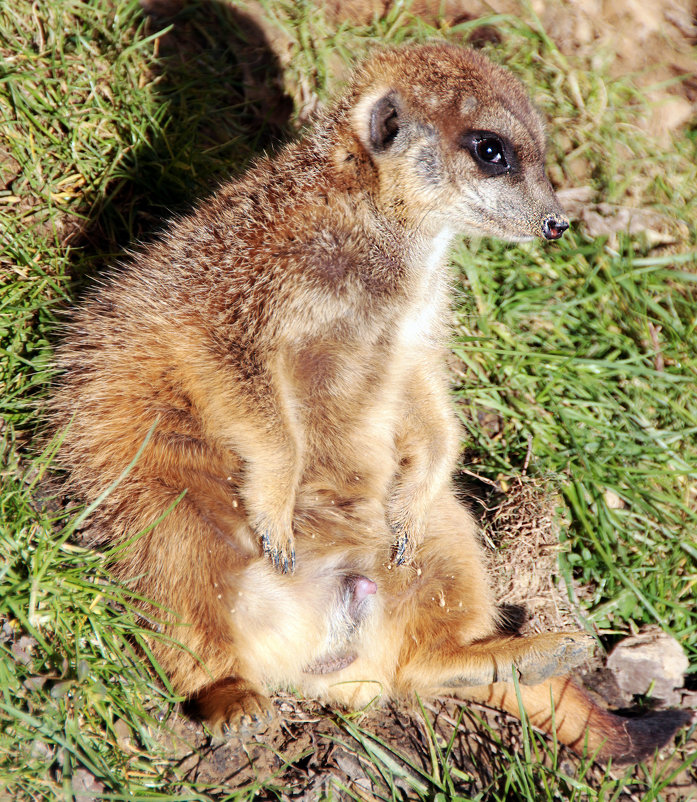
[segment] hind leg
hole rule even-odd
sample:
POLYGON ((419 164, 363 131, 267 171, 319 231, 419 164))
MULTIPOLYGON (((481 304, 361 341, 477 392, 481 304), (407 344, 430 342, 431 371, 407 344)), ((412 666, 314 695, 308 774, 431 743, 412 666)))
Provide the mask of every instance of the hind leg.
MULTIPOLYGON (((141 600, 140 607, 155 631, 148 641, 149 649, 177 692, 192 700, 213 731, 220 733, 226 728, 245 737, 268 723, 271 705, 256 684, 253 669, 245 660, 245 618, 234 611, 240 607, 242 582, 251 564, 264 564, 257 556, 257 546, 229 482, 220 482, 213 476, 199 478, 197 485, 190 481, 188 491, 166 517, 125 549, 116 569, 141 600)), ((171 492, 163 482, 148 484, 131 482, 131 496, 146 499, 155 510, 166 509, 171 492)), ((170 484, 177 486, 177 477, 170 477, 170 484)))
POLYGON ((535 685, 550 677, 565 674, 588 658, 594 645, 594 639, 584 633, 547 633, 526 637, 493 637, 485 640, 463 645, 446 642, 435 648, 431 645, 422 650, 418 650, 406 664, 399 669, 399 683, 416 688, 451 688, 488 685, 497 682, 511 681, 514 676, 524 685, 535 685))
POLYGON ((512 680, 515 675, 522 685, 536 685, 551 677, 565 674, 588 659, 594 647, 594 639, 583 632, 538 634, 526 637, 496 638, 470 645, 465 649, 466 659, 464 670, 460 673, 460 657, 454 659, 452 667, 457 674, 446 681, 445 687, 472 686, 512 680))
POLYGON ((469 516, 459 513, 455 500, 441 498, 426 541, 415 559, 423 570, 413 585, 410 609, 404 613, 404 637, 394 689, 400 692, 432 693, 441 690, 498 707, 519 716, 518 696, 532 724, 549 733, 554 731, 561 743, 619 763, 639 762, 669 741, 677 729, 692 720, 687 711, 665 711, 635 719, 625 719, 600 707, 583 688, 564 675, 586 659, 595 641, 585 633, 550 633, 525 637, 506 637, 496 634, 497 622, 496 609, 490 596, 484 563, 469 516), (520 683, 517 690, 512 680, 515 676, 520 683))
POLYGON ((400 599, 395 614, 404 616, 405 628, 404 648, 400 657, 399 678, 406 687, 425 688, 487 685, 497 681, 510 680, 514 674, 525 684, 536 684, 548 677, 566 673, 585 660, 593 645, 593 639, 582 633, 553 633, 522 637, 501 635, 498 624, 499 614, 490 592, 485 561, 472 519, 449 492, 437 499, 425 543, 416 552, 410 581, 401 587, 394 585, 385 592, 400 599))

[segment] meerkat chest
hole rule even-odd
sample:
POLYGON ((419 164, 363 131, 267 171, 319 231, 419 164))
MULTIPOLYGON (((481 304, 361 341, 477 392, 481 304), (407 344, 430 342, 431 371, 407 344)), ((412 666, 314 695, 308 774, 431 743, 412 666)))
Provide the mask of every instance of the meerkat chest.
POLYGON ((447 306, 447 283, 446 260, 452 239, 452 232, 446 228, 416 251, 412 258, 413 270, 413 286, 404 309, 398 317, 395 332, 395 348, 407 351, 432 347, 440 344, 444 326, 444 319, 447 306))
POLYGON ((289 386, 306 422, 312 421, 319 426, 324 419, 335 428, 337 414, 348 427, 357 421, 364 421, 366 410, 381 409, 381 417, 388 422, 394 420, 401 403, 402 388, 416 366, 442 345, 448 304, 447 255, 453 233, 446 228, 434 237, 417 241, 408 257, 408 284, 400 298, 385 298, 385 303, 375 303, 370 307, 336 320, 322 332, 288 341, 283 363, 289 368, 289 386))

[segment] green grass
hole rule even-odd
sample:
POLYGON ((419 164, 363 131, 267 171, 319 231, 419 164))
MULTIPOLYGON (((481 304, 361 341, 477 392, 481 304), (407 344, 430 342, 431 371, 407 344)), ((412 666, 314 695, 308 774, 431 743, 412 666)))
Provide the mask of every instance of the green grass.
POLYGON ((533 456, 532 470, 563 475, 562 490, 572 522, 565 535, 572 549, 564 559, 577 580, 594 589, 594 606, 586 612, 590 620, 602 627, 657 623, 674 635, 695 655, 697 612, 693 604, 695 573, 694 535, 697 519, 692 490, 697 473, 697 405, 695 398, 694 274, 665 266, 660 259, 635 259, 629 245, 621 256, 606 253, 601 243, 587 244, 572 236, 556 249, 519 251, 512 265, 509 250, 490 246, 485 252, 462 249, 454 260, 470 284, 460 308, 460 327, 454 350, 468 368, 465 380, 457 390, 470 438, 470 455, 490 477, 513 475, 521 466, 531 439, 533 456), (495 442, 472 421, 477 408, 495 409, 504 422, 495 442), (607 505, 608 492, 620 498, 625 506, 616 510, 607 505), (661 330, 658 348, 651 342, 649 323, 661 330), (660 351, 664 369, 655 366, 660 351))
MULTIPOLYGON (((379 41, 398 43, 442 35, 463 42, 474 26, 469 23, 444 33, 431 29, 399 6, 385 19, 364 27, 331 27, 309 3, 265 2, 267 14, 290 39, 288 66, 244 62, 255 37, 242 18, 216 2, 193 4, 166 38, 133 2, 51 0, 38 4, 17 0, 0 7, 0 411, 1 476, 0 513, 0 794, 19 799, 73 798, 85 777, 95 777, 103 799, 186 799, 276 797, 284 782, 271 777, 235 791, 184 780, 177 760, 156 735, 176 699, 134 649, 144 636, 123 592, 109 581, 104 559, 71 539, 76 514, 43 506, 39 487, 51 452, 36 456, 37 433, 50 376, 50 355, 60 312, 124 248, 152 235, 164 219, 239 170, 260 150, 291 134, 315 96, 326 99, 350 60, 379 41)), ((529 471, 561 486, 567 521, 561 574, 584 588, 583 616, 611 637, 654 622, 679 639, 697 666, 697 541, 697 387, 696 289, 697 138, 693 132, 669 142, 654 142, 644 132, 645 97, 627 80, 614 81, 560 55, 535 20, 487 20, 504 38, 490 54, 519 73, 550 120, 550 171, 559 185, 573 186, 578 165, 598 199, 653 207, 689 227, 676 246, 662 252, 649 251, 645 237, 590 240, 576 227, 558 244, 513 248, 491 243, 462 244, 454 256, 457 283, 454 349, 463 366, 455 394, 466 434, 466 467, 491 480, 519 476, 532 443, 529 471), (495 436, 475 424, 480 410, 495 410, 502 424, 495 436), (624 506, 608 505, 612 493, 624 506)), ((487 780, 462 772, 449 745, 432 736, 432 764, 424 772, 348 718, 339 722, 345 742, 368 760, 386 799, 410 797, 424 799, 615 799, 630 785, 638 799, 662 799, 667 779, 646 774, 599 778, 581 769, 571 778, 556 760, 525 760, 544 747, 530 732, 522 755, 501 745, 487 780)))
MULTIPOLYGON (((647 801, 653 791, 658 794, 674 780, 675 771, 652 774, 648 780, 637 776, 631 768, 621 771, 601 770, 588 758, 578 759, 571 763, 562 761, 554 746, 523 722, 521 743, 515 748, 484 720, 462 710, 447 732, 434 729, 429 713, 422 707, 421 730, 428 742, 430 761, 423 763, 402 754, 389 743, 345 718, 341 719, 341 728, 352 740, 341 740, 343 746, 364 759, 368 774, 381 799, 411 799, 438 802, 503 802, 514 799, 579 802, 590 799, 615 799, 630 789, 636 794, 645 792, 647 801), (470 730, 476 728, 490 739, 484 752, 484 760, 477 762, 470 758, 464 772, 457 759, 462 727, 470 730)), ((342 786, 352 799, 361 799, 342 786)))
POLYGON ((0 645, 0 779, 17 799, 52 799, 69 794, 75 777, 87 771, 103 789, 129 789, 135 794, 158 786, 171 770, 164 762, 151 760, 152 732, 159 725, 154 715, 170 710, 175 699, 135 650, 147 648, 125 593, 109 581, 102 556, 67 541, 73 527, 60 517, 28 507, 35 484, 8 481, 3 491, 0 547, 7 559, 0 572, 0 607, 5 624, 4 635, 23 633, 26 643, 8 637, 0 645), (117 744, 126 737, 139 744, 138 750, 120 750, 117 744))

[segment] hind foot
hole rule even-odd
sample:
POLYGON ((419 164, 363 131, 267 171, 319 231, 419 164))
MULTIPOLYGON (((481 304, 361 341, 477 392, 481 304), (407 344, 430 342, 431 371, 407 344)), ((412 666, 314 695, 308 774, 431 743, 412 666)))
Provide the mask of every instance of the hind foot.
POLYGON ((522 685, 536 685, 551 677, 565 674, 584 662, 590 655, 594 646, 594 639, 585 633, 548 633, 524 637, 496 638, 472 644, 463 649, 463 665, 456 675, 446 681, 443 687, 473 687, 495 683, 512 681, 514 674, 522 685))
POLYGON ((549 635, 535 636, 524 640, 532 640, 531 648, 514 661, 515 666, 519 674, 519 681, 526 685, 536 685, 552 677, 563 675, 585 662, 591 656, 595 643, 594 639, 587 633, 578 633, 553 633, 549 635), (544 639, 541 645, 537 639, 544 639))
POLYGON ((227 678, 205 688, 197 695, 196 702, 200 713, 211 731, 217 735, 236 736, 243 740, 247 740, 266 731, 274 718, 274 710, 270 700, 243 680, 236 678, 227 678))

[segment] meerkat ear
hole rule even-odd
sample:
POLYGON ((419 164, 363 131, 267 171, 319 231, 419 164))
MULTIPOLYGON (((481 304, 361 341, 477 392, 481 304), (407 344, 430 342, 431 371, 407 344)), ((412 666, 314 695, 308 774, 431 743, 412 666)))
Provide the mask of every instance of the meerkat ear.
POLYGON ((370 112, 369 139, 371 147, 375 152, 382 152, 389 148, 400 130, 402 124, 399 101, 396 92, 390 91, 373 103, 370 112))

